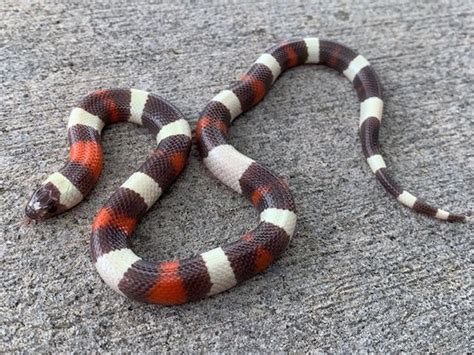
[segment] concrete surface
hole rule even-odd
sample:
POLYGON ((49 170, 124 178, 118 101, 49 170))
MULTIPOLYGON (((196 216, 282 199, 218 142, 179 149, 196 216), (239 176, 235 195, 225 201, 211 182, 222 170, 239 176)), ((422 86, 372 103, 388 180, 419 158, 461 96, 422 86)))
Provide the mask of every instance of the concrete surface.
MULTIPOLYGON (((385 88, 386 106, 381 139, 386 160, 403 186, 439 206, 459 213, 473 209, 473 124, 472 1, 372 1, 290 2, 216 1, 206 4, 190 1, 183 3, 108 1, 100 3, 3 0, 0 5, 1 157, 1 352, 136 351, 299 351, 349 352, 358 350, 472 352, 472 225, 446 224, 420 216, 397 204, 377 184, 362 157, 357 131, 358 103, 349 82, 335 72, 321 67, 298 68, 285 74, 261 105, 236 121, 230 137, 237 148, 288 178, 299 209, 297 233, 285 255, 263 274, 217 297, 178 307, 146 306, 120 297, 103 284, 90 261, 87 241, 92 218, 110 194, 138 167, 154 144, 146 130, 127 125, 114 126, 105 132, 106 163, 102 180, 88 200, 67 214, 36 226, 22 224, 23 208, 33 188, 50 173, 61 166, 67 154, 65 127, 68 113, 78 99, 94 89, 119 86, 140 88, 165 96, 182 109, 193 125, 207 100, 242 74, 265 48, 290 36, 313 35, 337 40, 355 48, 373 63, 385 88)), ((187 256, 235 239, 256 223, 256 214, 247 201, 215 181, 193 154, 190 164, 173 189, 150 211, 136 233, 135 251, 146 258, 161 259, 187 256)))

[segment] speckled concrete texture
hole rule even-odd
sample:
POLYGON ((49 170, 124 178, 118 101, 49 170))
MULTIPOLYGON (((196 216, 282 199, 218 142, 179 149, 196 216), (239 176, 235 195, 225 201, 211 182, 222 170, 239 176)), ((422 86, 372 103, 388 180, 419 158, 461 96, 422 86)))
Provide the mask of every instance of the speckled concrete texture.
MULTIPOLYGON (((108 128, 104 135, 105 169, 99 185, 85 202, 67 214, 40 224, 23 224, 23 208, 33 188, 55 169, 61 167, 67 155, 66 119, 75 102, 90 91, 110 87, 135 87, 162 95, 179 107, 194 127, 200 110, 213 95, 237 79, 264 49, 288 37, 311 35, 339 41, 361 52, 375 66, 385 90, 385 114, 381 132, 382 150, 388 164, 402 186, 433 204, 455 212, 472 211, 474 182, 473 121, 472 1, 261 1, 164 2, 130 1, 82 2, 5 0, 0 3, 1 176, 0 180, 1 240, 0 352, 68 352, 72 351, 147 352, 226 352, 321 351, 325 352, 400 351, 472 352, 472 247, 473 225, 447 224, 417 215, 390 198, 375 180, 363 158, 358 137, 358 102, 348 80, 326 68, 315 66, 302 67, 286 72, 261 104, 235 121, 230 138, 235 147, 287 178, 299 209, 297 233, 286 253, 268 271, 225 293, 199 302, 177 307, 145 306, 118 296, 103 283, 90 262, 88 239, 92 218, 111 193, 139 166, 155 143, 146 130, 126 124, 108 128)), ((147 215, 135 234, 134 251, 145 257, 160 260, 189 256, 235 239, 256 224, 256 213, 248 202, 216 181, 199 161, 195 148, 189 165, 176 184, 147 215)))

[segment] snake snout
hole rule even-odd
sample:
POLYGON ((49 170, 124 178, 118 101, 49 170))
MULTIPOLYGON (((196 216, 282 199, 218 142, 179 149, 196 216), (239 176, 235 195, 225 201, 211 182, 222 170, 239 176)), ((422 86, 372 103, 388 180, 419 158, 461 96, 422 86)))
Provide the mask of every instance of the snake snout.
POLYGON ((29 204, 28 204, 25 209, 25 213, 27 217, 33 220, 37 220, 42 219, 41 217, 42 213, 38 212, 41 211, 34 208, 34 207, 29 204))

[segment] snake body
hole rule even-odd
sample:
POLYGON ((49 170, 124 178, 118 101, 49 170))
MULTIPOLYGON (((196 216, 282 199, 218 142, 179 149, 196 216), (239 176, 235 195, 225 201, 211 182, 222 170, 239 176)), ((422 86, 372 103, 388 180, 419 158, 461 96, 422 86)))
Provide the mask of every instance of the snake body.
POLYGON ((146 126, 157 139, 158 147, 145 162, 110 198, 94 219, 90 241, 91 255, 96 268, 104 281, 117 292, 135 300, 151 303, 179 304, 222 292, 268 267, 286 248, 294 232, 296 221, 295 203, 286 182, 266 168, 238 151, 227 142, 227 134, 234 119, 260 102, 281 73, 289 68, 304 64, 323 64, 344 74, 353 84, 360 102, 360 135, 364 154, 371 169, 384 188, 404 205, 426 215, 448 221, 466 221, 466 216, 457 215, 432 207, 401 188, 394 182, 379 151, 378 138, 383 106, 381 86, 375 72, 366 59, 344 45, 315 38, 303 38, 283 42, 269 49, 261 55, 243 77, 229 88, 216 95, 201 112, 195 134, 200 153, 207 168, 223 183, 249 199, 259 213, 259 225, 236 241, 186 259, 161 262, 144 261, 131 250, 131 237, 137 224, 146 212, 182 171, 186 163, 191 144, 191 130, 183 116, 176 108, 163 99, 143 91, 134 89, 99 90, 85 97, 71 113, 68 125, 68 135, 70 147, 69 160, 61 170, 49 176, 33 195, 26 208, 26 214, 33 219, 40 220, 62 213, 79 203, 97 183, 102 167, 101 129, 106 125, 118 122, 132 122, 146 126))

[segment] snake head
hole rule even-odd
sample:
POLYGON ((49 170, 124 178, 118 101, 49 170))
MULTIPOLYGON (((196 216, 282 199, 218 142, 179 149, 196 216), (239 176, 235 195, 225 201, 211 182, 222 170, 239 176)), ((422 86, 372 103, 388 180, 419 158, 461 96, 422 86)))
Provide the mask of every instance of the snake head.
POLYGON ((37 220, 43 220, 54 216, 64 211, 65 209, 63 205, 61 205, 59 197, 60 193, 54 185, 50 183, 46 183, 40 187, 34 192, 25 209, 25 213, 30 219, 37 220))

